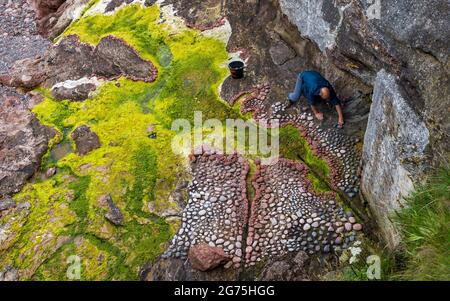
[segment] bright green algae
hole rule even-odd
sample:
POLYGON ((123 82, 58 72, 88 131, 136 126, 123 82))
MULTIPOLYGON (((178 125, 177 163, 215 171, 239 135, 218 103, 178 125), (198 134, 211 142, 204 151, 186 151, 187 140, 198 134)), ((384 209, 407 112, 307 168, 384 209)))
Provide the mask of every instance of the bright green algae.
MULTIPOLYGON (((58 174, 50 179, 36 179, 14 197, 19 202, 30 202, 30 215, 20 222, 11 222, 11 228, 18 233, 9 252, 0 252, 1 266, 11 264, 22 271, 21 279, 66 279, 67 260, 72 254, 81 258, 81 280, 137 279, 140 267, 160 254, 177 227, 176 223, 171 224, 158 216, 166 210, 177 208, 170 195, 178 181, 188 179, 186 158, 175 155, 171 149, 172 139, 176 133, 171 130, 172 120, 183 118, 193 122, 194 111, 203 111, 203 120, 214 118, 223 121, 228 118, 242 118, 238 106, 231 108, 220 99, 216 91, 228 72, 223 66, 228 56, 224 44, 220 41, 202 36, 196 31, 187 29, 174 35, 168 33, 164 24, 158 24, 160 10, 155 6, 145 8, 135 5, 129 5, 110 16, 98 15, 84 17, 71 26, 64 35, 77 34, 83 42, 96 45, 103 36, 112 35, 122 38, 135 48, 142 57, 152 61, 158 69, 158 79, 153 83, 136 82, 125 79, 104 83, 92 98, 82 102, 55 101, 46 90, 40 90, 46 99, 32 110, 42 123, 56 128, 60 133, 49 146, 71 145, 70 133, 79 125, 88 125, 99 136, 102 146, 82 157, 72 152, 73 145, 57 157, 50 150, 42 162, 42 170, 52 166, 58 166, 58 174), (104 218, 107 208, 97 200, 104 194, 110 194, 124 215, 125 223, 121 226, 113 226, 104 218), (157 133, 156 140, 149 137, 149 126, 157 133), (153 213, 149 209, 147 203, 152 203, 153 213)), ((288 129, 281 130, 282 155, 290 159, 299 159, 295 152, 310 155, 310 150, 298 133, 288 129)), ((321 162, 311 155, 309 163, 316 164, 320 170, 327 171, 321 162)))

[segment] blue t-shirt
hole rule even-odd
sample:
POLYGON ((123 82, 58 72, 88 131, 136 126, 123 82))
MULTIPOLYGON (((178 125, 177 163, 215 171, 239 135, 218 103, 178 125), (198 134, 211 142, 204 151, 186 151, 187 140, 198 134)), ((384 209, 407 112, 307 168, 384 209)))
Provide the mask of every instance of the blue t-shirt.
POLYGON ((320 90, 325 87, 329 88, 330 92, 330 98, 329 102, 335 106, 341 103, 336 94, 332 85, 319 73, 315 71, 304 71, 300 76, 302 80, 301 89, 301 94, 307 98, 309 105, 315 105, 324 100, 320 96, 320 90))

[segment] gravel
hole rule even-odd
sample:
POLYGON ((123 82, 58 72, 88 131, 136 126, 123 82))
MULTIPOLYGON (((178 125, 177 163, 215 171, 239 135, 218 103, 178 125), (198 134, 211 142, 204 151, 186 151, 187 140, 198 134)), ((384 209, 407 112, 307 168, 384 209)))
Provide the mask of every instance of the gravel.
MULTIPOLYGON (((0 0, 0 74, 7 73, 15 61, 27 58, 32 58, 43 54, 47 48, 51 45, 50 41, 43 38, 37 34, 36 26, 34 20, 34 12, 30 7, 26 0, 0 0)), ((28 97, 21 94, 11 88, 0 85, 0 105, 2 104, 4 97, 14 96, 24 101, 28 101, 28 97)))

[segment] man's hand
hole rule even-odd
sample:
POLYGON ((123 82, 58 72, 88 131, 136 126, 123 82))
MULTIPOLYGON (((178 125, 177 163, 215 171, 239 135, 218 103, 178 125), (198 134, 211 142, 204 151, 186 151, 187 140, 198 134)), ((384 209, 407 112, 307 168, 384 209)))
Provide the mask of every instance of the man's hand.
POLYGON ((315 116, 319 121, 323 121, 324 117, 323 113, 322 113, 319 111, 313 106, 311 106, 311 108, 315 116))
POLYGON ((323 113, 319 112, 316 112, 314 113, 316 118, 320 121, 323 121, 324 117, 323 113))

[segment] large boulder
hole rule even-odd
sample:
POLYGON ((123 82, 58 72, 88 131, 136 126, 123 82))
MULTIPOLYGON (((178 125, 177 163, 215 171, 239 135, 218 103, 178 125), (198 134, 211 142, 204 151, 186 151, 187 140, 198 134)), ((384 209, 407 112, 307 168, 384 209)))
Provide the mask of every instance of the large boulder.
POLYGON ((49 127, 41 125, 34 114, 29 111, 19 99, 11 97, 4 101, 0 109, 0 197, 11 195, 17 192, 21 189, 28 179, 32 177, 39 167, 43 155, 47 152, 49 141, 56 135, 56 131, 49 127))
POLYGON ((424 174, 427 163, 427 153, 430 141, 430 134, 425 124, 420 117, 410 106, 402 90, 394 76, 383 70, 378 74, 374 90, 373 102, 370 113, 364 144, 362 170, 362 193, 366 199, 371 200, 369 204, 390 247, 394 248, 398 244, 400 239, 391 220, 395 210, 400 210, 404 205, 404 198, 414 190, 414 183, 419 181, 424 174))
POLYGON ((193 268, 200 271, 206 271, 211 270, 225 263, 231 259, 227 256, 222 248, 216 247, 212 247, 206 244, 200 244, 191 247, 189 251, 188 258, 193 268))

